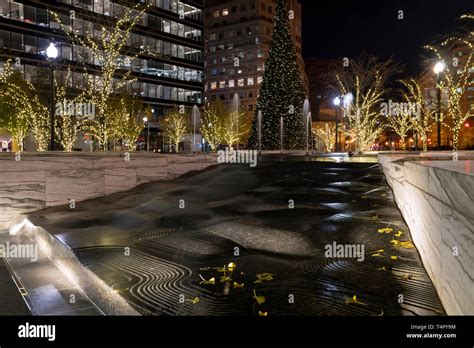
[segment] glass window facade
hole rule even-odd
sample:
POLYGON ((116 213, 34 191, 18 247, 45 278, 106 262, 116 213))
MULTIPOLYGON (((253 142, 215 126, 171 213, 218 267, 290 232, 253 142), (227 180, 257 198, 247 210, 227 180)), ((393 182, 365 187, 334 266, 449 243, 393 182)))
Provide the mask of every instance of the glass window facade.
MULTIPOLYGON (((130 53, 135 49, 145 51, 138 58, 133 59, 125 54, 118 59, 117 64, 123 72, 130 71, 137 82, 128 85, 128 92, 143 97, 146 102, 153 104, 172 104, 172 102, 202 103, 203 81, 203 10, 182 0, 142 0, 150 5, 140 20, 127 43, 130 53), (163 18, 164 11, 168 14, 163 18)), ((21 70, 27 79, 36 83, 43 83, 43 75, 48 75, 45 53, 52 36, 57 37, 62 31, 60 26, 48 12, 48 8, 59 14, 62 23, 71 27, 79 37, 91 32, 96 36, 100 35, 101 27, 89 21, 96 14, 111 17, 119 17, 128 9, 112 0, 60 0, 54 8, 49 1, 17 1, 1 0, 0 5, 0 49, 3 53, 1 59, 21 57, 21 70), (70 10, 74 10, 74 16, 70 16, 70 10), (84 10, 92 12, 85 15, 84 10), (41 71, 46 69, 46 74, 41 71)), ((87 63, 92 73, 98 70, 93 67, 103 63, 91 54, 88 49, 65 41, 55 43, 59 50, 59 56, 57 60, 57 69, 65 68, 69 65, 77 67, 77 72, 73 74, 71 83, 81 89, 89 79, 81 70, 83 63, 87 63)))

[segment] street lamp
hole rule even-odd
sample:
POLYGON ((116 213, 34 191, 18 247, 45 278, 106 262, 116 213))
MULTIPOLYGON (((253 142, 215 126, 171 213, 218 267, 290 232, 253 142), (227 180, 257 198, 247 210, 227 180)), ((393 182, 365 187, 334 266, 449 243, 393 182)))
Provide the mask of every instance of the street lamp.
POLYGON ((335 106, 335 132, 336 136, 335 147, 335 152, 338 152, 338 117, 337 110, 340 105, 341 101, 340 97, 336 97, 333 101, 333 103, 335 106))
POLYGON ((147 139, 146 144, 147 152, 149 152, 149 141, 150 129, 148 119, 149 118, 145 117, 143 119, 144 122, 147 126, 147 139))
POLYGON ((441 148, 441 87, 440 89, 441 73, 445 70, 445 66, 444 62, 440 61, 435 64, 433 70, 436 75, 437 98, 437 134, 438 132, 437 149, 440 150, 441 148))
POLYGON ((54 60, 58 57, 58 50, 55 46, 54 43, 50 43, 48 48, 46 50, 46 54, 48 58, 49 62, 50 70, 49 78, 50 82, 50 143, 49 147, 50 151, 54 151, 55 147, 55 143, 54 116, 55 112, 54 101, 54 93, 53 64, 54 60))

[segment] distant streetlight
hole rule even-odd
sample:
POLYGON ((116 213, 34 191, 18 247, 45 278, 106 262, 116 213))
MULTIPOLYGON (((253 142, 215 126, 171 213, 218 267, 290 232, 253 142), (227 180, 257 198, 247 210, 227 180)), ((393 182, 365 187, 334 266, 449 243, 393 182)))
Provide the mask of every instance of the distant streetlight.
POLYGON ((143 121, 147 127, 147 139, 146 144, 147 152, 149 152, 149 141, 150 129, 148 119, 149 118, 145 117, 144 116, 143 121))
POLYGON ((433 69, 433 70, 436 75, 437 98, 437 131, 438 135, 437 144, 437 149, 440 150, 441 148, 441 87, 440 89, 441 74, 445 69, 445 65, 443 61, 438 61, 435 65, 433 69))
POLYGON ((338 116, 337 111, 341 103, 341 101, 340 97, 336 97, 335 99, 334 97, 333 103, 335 107, 335 152, 338 152, 338 116))
POLYGON ((55 131, 54 126, 55 128, 54 121, 55 110, 54 103, 54 77, 53 79, 54 71, 54 64, 53 66, 54 61, 58 56, 58 50, 54 44, 55 43, 50 43, 48 48, 46 50, 46 55, 49 61, 50 71, 49 77, 50 83, 50 142, 49 147, 50 151, 54 151, 55 147, 55 131))
POLYGON ((344 103, 344 107, 347 108, 351 105, 353 100, 353 96, 351 92, 350 92, 345 95, 344 95, 343 99, 344 103))

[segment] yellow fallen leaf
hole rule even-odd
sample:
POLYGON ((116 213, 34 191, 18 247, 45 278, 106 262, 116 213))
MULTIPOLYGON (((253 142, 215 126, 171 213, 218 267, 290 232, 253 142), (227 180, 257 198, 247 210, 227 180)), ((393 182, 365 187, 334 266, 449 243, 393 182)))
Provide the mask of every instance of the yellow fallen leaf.
POLYGON ((384 266, 380 268, 377 268, 378 271, 387 271, 386 266, 384 266))
POLYGON ((370 256, 372 257, 384 257, 379 253, 375 253, 370 256))
POLYGON ((225 265, 222 267, 214 267, 213 269, 217 270, 217 272, 223 273, 225 274, 227 270, 226 266, 225 265))
POLYGON ((264 312, 260 311, 258 312, 259 316, 268 316, 268 312, 264 312))
POLYGON ((224 275, 220 277, 220 282, 223 283, 227 281, 233 280, 228 276, 224 275))
POLYGON ((383 309, 382 309, 380 314, 376 314, 373 316, 384 316, 384 312, 383 309))
POLYGON ((393 231, 393 230, 394 229, 390 228, 386 227, 388 228, 384 228, 378 229, 379 234, 380 233, 389 233, 393 231))
POLYGON ((260 274, 256 274, 256 278, 257 276, 258 280, 254 281, 254 283, 262 283, 264 281, 270 281, 274 279, 274 274, 268 273, 262 273, 260 274))
POLYGON ((215 278, 213 277, 208 280, 207 280, 202 276, 199 273, 199 275, 202 280, 200 283, 201 284, 210 285, 214 285, 215 283, 215 278))
POLYGON ((398 230, 396 234, 393 236, 398 237, 402 237, 400 236, 404 233, 402 231, 398 230))
POLYGON ((397 260, 399 258, 396 256, 391 256, 392 261, 393 260, 397 260))
POLYGON ((227 268, 230 272, 234 272, 232 271, 236 268, 236 264, 234 262, 230 262, 227 266, 227 268))
POLYGON ((383 253, 384 251, 384 249, 380 249, 373 252, 377 253, 383 253))
POLYGON ((346 298, 345 303, 348 304, 355 304, 366 305, 366 304, 357 300, 357 296, 355 295, 351 298, 346 298))
POLYGON ((236 282, 235 281, 233 287, 236 288, 243 288, 244 287, 244 283, 240 284, 236 282))
POLYGON ((260 305, 264 303, 265 303, 266 300, 264 296, 257 296, 255 289, 253 291, 254 295, 253 298, 255 298, 257 303, 260 305))
POLYGON ((411 241, 405 241, 400 243, 401 246, 407 249, 414 249, 415 247, 411 241))
POLYGON ((186 299, 186 302, 190 303, 194 305, 200 302, 200 299, 197 297, 193 298, 195 299, 186 299))

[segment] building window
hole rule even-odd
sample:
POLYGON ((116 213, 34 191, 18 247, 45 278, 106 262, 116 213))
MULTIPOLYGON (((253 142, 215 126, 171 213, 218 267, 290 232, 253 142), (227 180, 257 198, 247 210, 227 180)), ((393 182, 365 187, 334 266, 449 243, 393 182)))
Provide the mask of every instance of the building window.
POLYGON ((244 85, 244 79, 238 79, 238 85, 239 87, 243 87, 244 85))
POLYGON ((220 15, 219 10, 215 10, 213 14, 214 16, 214 18, 218 18, 220 15))
POLYGON ((222 16, 228 16, 229 15, 229 11, 228 8, 226 8, 222 10, 222 16))
POLYGON ((213 90, 217 89, 217 82, 211 82, 210 89, 213 90))
POLYGON ((252 77, 253 78, 248 78, 247 83, 248 86, 253 86, 254 84, 254 78, 252 77))
POLYGON ((254 105, 253 104, 249 104, 248 107, 248 111, 253 111, 254 109, 254 105))
POLYGON ((231 81, 230 79, 228 83, 230 88, 233 88, 234 87, 234 83, 235 83, 233 79, 231 81))
POLYGON ((219 88, 223 89, 224 87, 225 89, 226 85, 225 81, 220 81, 219 84, 219 88))
POLYGON ((261 10, 265 11, 266 10, 266 6, 265 3, 261 3, 261 10))
POLYGON ((254 92, 253 91, 249 91, 248 94, 248 98, 254 98, 254 92))
POLYGON ((210 34, 209 39, 211 41, 217 40, 216 39, 216 34, 214 33, 212 34, 210 34))
POLYGON ((263 77, 257 77, 257 84, 261 84, 263 80, 263 77))

